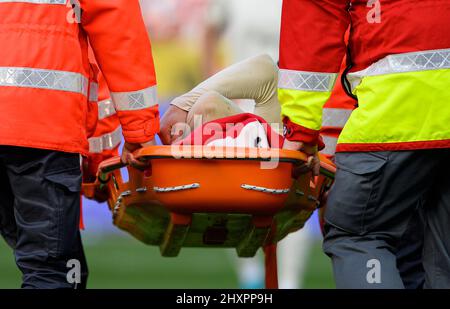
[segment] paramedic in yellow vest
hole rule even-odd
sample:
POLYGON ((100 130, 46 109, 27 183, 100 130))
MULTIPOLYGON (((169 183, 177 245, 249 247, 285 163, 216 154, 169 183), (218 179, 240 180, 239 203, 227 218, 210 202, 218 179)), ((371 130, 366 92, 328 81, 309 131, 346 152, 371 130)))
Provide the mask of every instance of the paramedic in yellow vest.
POLYGON ((424 207, 426 225, 424 247, 422 259, 425 271, 425 288, 450 288, 450 230, 448 223, 450 208, 450 128, 450 90, 450 39, 448 21, 450 17, 450 3, 446 1, 428 0, 413 3, 405 0, 393 1, 375 1, 371 8, 361 1, 339 0, 331 1, 285 0, 283 4, 280 57, 279 95, 287 140, 286 148, 309 152, 311 169, 317 173, 317 144, 321 123, 323 106, 329 97, 346 50, 344 34, 350 25, 349 54, 352 65, 347 76, 359 105, 352 113, 338 141, 336 158, 337 172, 334 185, 329 195, 323 249, 332 259, 337 288, 404 288, 396 263, 396 256, 401 238, 408 232, 407 227, 416 209, 424 207))

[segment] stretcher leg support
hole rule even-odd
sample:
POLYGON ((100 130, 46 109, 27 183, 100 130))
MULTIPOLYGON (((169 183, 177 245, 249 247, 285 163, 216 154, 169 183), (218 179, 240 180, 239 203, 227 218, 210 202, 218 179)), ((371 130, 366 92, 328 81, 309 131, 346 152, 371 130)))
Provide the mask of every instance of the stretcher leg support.
POLYGON ((265 285, 267 289, 278 289, 278 280, 277 257, 277 243, 273 243, 275 244, 271 244, 267 245, 263 248, 265 257, 265 285))

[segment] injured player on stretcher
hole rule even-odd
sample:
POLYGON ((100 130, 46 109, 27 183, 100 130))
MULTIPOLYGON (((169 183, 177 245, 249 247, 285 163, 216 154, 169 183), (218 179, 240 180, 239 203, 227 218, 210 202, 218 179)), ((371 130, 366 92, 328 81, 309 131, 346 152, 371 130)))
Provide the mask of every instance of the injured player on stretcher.
MULTIPOLYGON (((274 60, 269 55, 260 55, 246 59, 223 70, 201 83, 189 92, 174 99, 161 120, 161 130, 159 136, 164 144, 171 144, 186 137, 189 132, 208 122, 218 120, 222 125, 226 122, 235 123, 242 119, 246 124, 237 138, 231 141, 231 145, 225 140, 223 145, 228 146, 252 147, 256 146, 261 148, 270 147, 282 147, 282 144, 275 145, 276 138, 270 136, 282 134, 281 108, 277 96, 278 68, 274 60), (272 130, 263 127, 264 122, 269 124, 272 130), (246 113, 250 113, 259 117, 253 117, 246 113), (182 125, 189 127, 187 131, 182 125)), ((297 288, 301 287, 312 240, 309 228, 303 230, 288 236, 279 246, 278 251, 280 261, 279 270, 279 288, 297 288)), ((237 260, 239 284, 242 287, 262 287, 264 275, 261 255, 254 258, 237 260)), ((215 143, 206 143, 210 145, 217 145, 222 141, 216 140, 215 143)))
MULTIPOLYGON (((160 136, 163 144, 171 144, 185 136, 187 131, 191 131, 203 124, 221 118, 247 113, 255 114, 265 120, 276 132, 281 133, 281 111, 277 96, 278 68, 272 58, 266 55, 260 55, 240 62, 227 68, 206 80, 189 92, 174 99, 161 121, 161 129, 160 136), (183 124, 188 126, 190 130, 183 130, 183 124), (180 137, 180 131, 185 134, 180 137)), ((235 146, 249 146, 250 141, 242 141, 242 143, 235 146)))

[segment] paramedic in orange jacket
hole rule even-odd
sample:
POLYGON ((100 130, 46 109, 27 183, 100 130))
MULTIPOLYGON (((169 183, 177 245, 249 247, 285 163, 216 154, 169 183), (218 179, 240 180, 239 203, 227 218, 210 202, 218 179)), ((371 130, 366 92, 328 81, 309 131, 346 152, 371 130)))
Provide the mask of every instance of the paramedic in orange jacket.
POLYGON ((94 131, 88 136, 89 150, 88 156, 84 157, 83 166, 83 183, 91 183, 95 182, 99 164, 105 160, 119 155, 119 148, 122 138, 120 122, 118 117, 105 80, 100 71, 98 74, 98 96, 94 98, 96 107, 93 111, 94 115, 96 118, 96 126, 94 131))
MULTIPOLYGON (((96 103, 96 109, 93 111, 96 118, 96 128, 92 135, 88 137, 89 147, 89 154, 83 158, 83 183, 93 183, 96 181, 98 168, 101 162, 113 157, 119 156, 119 149, 122 139, 121 127, 106 82, 99 71, 98 78, 98 95, 96 103)), ((95 190, 93 198, 100 203, 107 200, 107 192, 103 190, 95 190)))
POLYGON ((12 2, 0 2, 0 39, 3 44, 0 54, 0 181, 0 232, 14 251, 17 264, 23 274, 22 288, 77 288, 86 286, 85 275, 87 271, 78 227, 80 212, 80 194, 81 178, 80 155, 87 155, 89 150, 88 135, 92 129, 91 107, 96 95, 95 70, 90 66, 88 54, 88 39, 111 93, 111 98, 126 141, 123 158, 136 163, 130 152, 153 140, 159 128, 159 118, 156 97, 156 81, 150 43, 142 19, 138 0, 89 1, 43 0, 37 1, 20 0, 12 2))

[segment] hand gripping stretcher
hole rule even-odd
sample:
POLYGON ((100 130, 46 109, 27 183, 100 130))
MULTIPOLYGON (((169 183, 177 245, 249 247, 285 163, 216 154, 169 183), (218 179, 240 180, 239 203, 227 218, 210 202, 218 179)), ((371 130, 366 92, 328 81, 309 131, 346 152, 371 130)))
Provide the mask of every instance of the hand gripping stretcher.
POLYGON ((264 250, 266 271, 266 288, 277 288, 277 273, 276 244, 287 235, 302 228, 314 210, 320 207, 321 195, 332 185, 335 169, 333 164, 325 158, 321 157, 321 176, 312 178, 310 174, 305 174, 296 179, 291 177, 293 169, 305 163, 307 158, 305 154, 295 151, 276 149, 240 148, 216 148, 205 146, 183 146, 179 150, 169 146, 151 146, 140 150, 135 154, 138 159, 149 163, 149 168, 143 172, 129 166, 124 166, 118 157, 104 161, 99 167, 97 183, 84 185, 84 194, 88 197, 93 197, 95 190, 108 190, 108 204, 113 216, 114 224, 148 245, 159 246, 162 256, 173 257, 178 255, 182 247, 206 247, 235 248, 239 257, 253 257, 261 246, 264 250), (128 168, 129 178, 127 183, 122 176, 121 168, 128 168))

